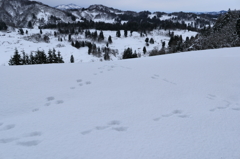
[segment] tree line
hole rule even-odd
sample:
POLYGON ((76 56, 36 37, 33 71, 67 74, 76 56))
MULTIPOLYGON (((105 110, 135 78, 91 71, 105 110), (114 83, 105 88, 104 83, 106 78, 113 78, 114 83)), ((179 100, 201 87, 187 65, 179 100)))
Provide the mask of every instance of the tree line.
POLYGON ((42 51, 38 50, 34 52, 36 53, 31 52, 30 55, 25 53, 25 50, 21 51, 22 53, 21 55, 17 49, 15 49, 14 55, 10 58, 9 63, 9 65, 25 65, 42 64, 59 63, 64 63, 63 59, 60 52, 58 50, 57 54, 56 51, 53 47, 52 51, 50 48, 47 55, 44 51, 44 50, 42 51))

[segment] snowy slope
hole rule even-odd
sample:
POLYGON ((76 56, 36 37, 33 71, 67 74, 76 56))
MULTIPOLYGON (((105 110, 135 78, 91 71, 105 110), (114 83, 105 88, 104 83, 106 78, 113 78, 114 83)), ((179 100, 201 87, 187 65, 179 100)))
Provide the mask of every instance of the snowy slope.
MULTIPOLYGON (((23 49, 28 55, 32 51, 36 51, 37 49, 44 50, 46 54, 48 50, 54 48, 58 51, 60 51, 66 64, 70 62, 70 56, 73 55, 76 63, 82 62, 86 62, 99 61, 104 57, 99 58, 88 55, 88 51, 87 47, 83 48, 77 49, 71 46, 71 42, 68 42, 68 36, 63 36, 63 42, 58 42, 58 37, 54 37, 53 33, 58 30, 43 29, 43 34, 48 34, 50 39, 50 43, 40 42, 37 43, 32 41, 28 41, 24 40, 24 38, 40 32, 39 29, 29 29, 23 28, 24 32, 28 29, 28 35, 25 34, 24 36, 18 34, 17 31, 10 33, 0 32, 0 45, 1 49, 0 56, 0 66, 4 65, 8 65, 9 60, 13 55, 16 47, 20 53, 23 49)), ((112 56, 110 60, 117 60, 121 59, 124 49, 131 48, 135 51, 140 54, 144 57, 143 51, 143 47, 146 45, 145 41, 146 37, 140 37, 140 34, 134 31, 132 36, 130 36, 130 32, 128 32, 128 37, 124 37, 124 32, 122 29, 121 34, 122 36, 119 38, 116 37, 116 31, 103 31, 105 39, 105 41, 100 43, 96 42, 97 47, 105 47, 107 42, 108 37, 111 36, 113 43, 108 47, 112 49, 116 49, 120 52, 116 57, 112 56)), ((161 48, 162 44, 161 45, 161 40, 167 43, 171 38, 164 35, 168 33, 168 31, 161 30, 155 30, 147 34, 148 39, 153 38, 156 42, 147 47, 147 51, 151 51, 155 47, 161 48)), ((182 35, 184 41, 188 35, 188 37, 194 36, 198 33, 184 30, 174 30, 175 35, 182 35)), ((72 35, 72 39, 81 41, 90 40, 85 38, 84 34, 82 35, 72 35)), ((96 30, 91 30, 89 31, 93 32, 96 30)), ((98 35, 100 32, 98 30, 98 35)))
POLYGON ((75 4, 70 3, 72 4, 70 4, 64 5, 66 4, 57 5, 55 8, 63 10, 72 9, 79 9, 83 8, 75 4))
POLYGON ((157 159, 161 158, 172 159, 180 158, 189 159, 217 159, 221 158, 234 159, 240 159, 240 70, 240 48, 223 49, 182 53, 146 58, 97 63, 58 64, 25 66, 0 66, 0 73, 0 159, 7 159, 64 159, 68 158, 75 159, 83 158, 88 159, 98 158, 111 159, 135 158, 140 159, 157 159))

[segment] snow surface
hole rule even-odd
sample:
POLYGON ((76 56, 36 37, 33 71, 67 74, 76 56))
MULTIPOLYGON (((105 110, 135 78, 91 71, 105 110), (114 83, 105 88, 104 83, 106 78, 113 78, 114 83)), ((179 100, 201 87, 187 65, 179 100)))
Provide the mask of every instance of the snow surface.
POLYGON ((89 159, 97 158, 108 159, 124 159, 128 158, 145 159, 174 159, 178 158, 191 159, 240 159, 240 71, 240 47, 214 50, 189 52, 137 59, 103 62, 67 64, 58 64, 23 66, 0 66, 0 159, 51 159, 55 158, 62 159, 78 159, 82 158, 89 159))
MULTIPOLYGON (((37 43, 32 41, 28 41, 24 40, 24 37, 33 35, 34 34, 40 33, 40 30, 36 28, 34 29, 29 29, 23 28, 24 32, 28 29, 28 35, 19 35, 17 31, 9 33, 0 32, 0 45, 1 49, 0 56, 0 66, 7 65, 10 59, 14 54, 15 49, 16 47, 20 53, 23 49, 29 55, 31 51, 44 50, 46 54, 48 50, 54 48, 58 51, 60 51, 62 56, 65 63, 70 63, 70 56, 73 55, 76 63, 83 62, 90 62, 103 60, 103 57, 99 58, 95 57, 91 55, 88 55, 88 51, 87 47, 83 48, 77 49, 71 46, 71 42, 68 41, 68 35, 62 36, 63 42, 58 41, 58 37, 54 37, 53 33, 58 30, 43 29, 43 34, 48 34, 50 39, 50 43, 40 42, 37 43)), ((155 43, 150 45, 146 47, 147 51, 151 51, 156 47, 160 49, 162 46, 161 41, 166 41, 167 44, 170 39, 171 38, 165 35, 169 32, 168 31, 160 30, 155 30, 146 34, 148 35, 144 37, 140 37, 140 34, 137 32, 133 32, 132 36, 130 36, 130 32, 128 32, 128 37, 124 37, 124 33, 123 29, 121 32, 121 37, 119 38, 116 37, 116 31, 103 31, 105 39, 105 41, 100 43, 96 42, 97 47, 105 47, 107 42, 108 37, 111 35, 113 43, 108 46, 112 49, 117 49, 119 53, 116 57, 111 55, 111 60, 120 60, 125 49, 129 47, 144 57, 148 55, 143 55, 143 48, 146 44, 145 40, 146 37, 154 39, 155 43)), ((187 36, 191 37, 196 35, 198 33, 184 30, 174 30, 175 35, 182 35, 183 39, 186 39, 187 36)), ((72 39, 82 41, 90 41, 90 39, 86 39, 84 35, 72 35, 72 39)), ((89 31, 93 32, 96 30, 91 30, 89 31)), ((98 30, 98 35, 100 32, 98 30)))

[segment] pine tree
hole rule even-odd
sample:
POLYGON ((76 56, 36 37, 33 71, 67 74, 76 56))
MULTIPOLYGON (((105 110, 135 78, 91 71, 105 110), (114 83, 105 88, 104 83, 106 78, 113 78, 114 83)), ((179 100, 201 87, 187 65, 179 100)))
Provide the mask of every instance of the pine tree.
POLYGON ((33 28, 33 26, 31 21, 29 21, 28 24, 28 28, 33 28))
POLYGON ((15 51, 14 55, 9 61, 9 65, 21 65, 21 56, 16 48, 15 51))
POLYGON ((57 56, 58 59, 58 63, 64 63, 63 59, 59 50, 57 56))
POLYGON ((70 60, 71 63, 74 63, 74 59, 73 55, 71 55, 70 60))
POLYGON ((119 29, 116 33, 116 37, 121 37, 121 34, 119 29))
POLYGON ((239 14, 239 19, 237 20, 236 29, 239 39, 240 37, 240 16, 239 14))
POLYGON ((124 30, 124 36, 127 37, 128 35, 128 31, 126 30, 124 30))
POLYGON ((149 42, 149 38, 146 38, 145 41, 147 44, 149 42))
POLYGON ((104 39, 104 35, 102 30, 99 35, 98 41, 103 41, 104 39))
POLYGON ((154 41, 152 37, 150 40, 150 44, 154 44, 154 41))
POLYGON ((112 39, 110 35, 108 38, 108 43, 111 44, 112 44, 112 39))
POLYGON ((52 50, 50 48, 48 52, 47 63, 53 63, 53 59, 52 50))
POLYGON ((143 48, 143 52, 145 55, 146 51, 147 51, 145 45, 143 48))
POLYGON ((52 53, 53 63, 58 63, 58 59, 56 53, 56 49, 55 51, 54 47, 52 53))
POLYGON ((43 33, 41 28, 40 30, 40 34, 42 34, 43 33))

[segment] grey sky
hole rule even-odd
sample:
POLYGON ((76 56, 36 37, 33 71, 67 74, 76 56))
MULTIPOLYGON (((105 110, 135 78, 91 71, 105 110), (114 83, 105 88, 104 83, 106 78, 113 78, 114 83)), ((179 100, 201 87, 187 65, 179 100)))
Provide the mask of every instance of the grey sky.
POLYGON ((36 0, 51 6, 55 6, 61 4, 68 4, 73 3, 80 6, 84 7, 88 7, 89 5, 96 4, 102 4, 111 7, 123 10, 127 10, 138 11, 148 10, 152 12, 155 11, 163 11, 167 12, 182 11, 216 11, 232 9, 240 9, 240 0, 115 0, 100 0, 102 1, 96 0, 89 0, 85 1, 75 0, 36 0))

